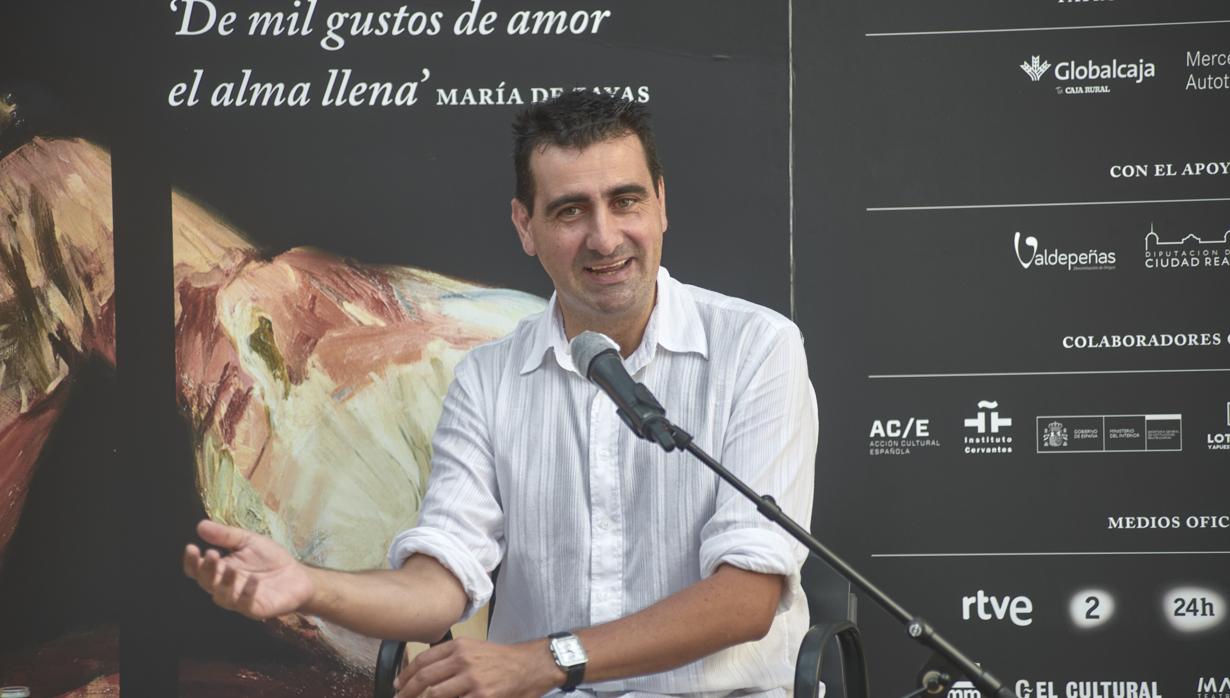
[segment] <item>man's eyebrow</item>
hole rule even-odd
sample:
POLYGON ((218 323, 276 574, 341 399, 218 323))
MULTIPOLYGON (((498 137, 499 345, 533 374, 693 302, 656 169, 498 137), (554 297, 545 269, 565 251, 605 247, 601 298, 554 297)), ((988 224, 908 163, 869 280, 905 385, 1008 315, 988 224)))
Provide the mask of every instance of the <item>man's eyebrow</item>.
POLYGON ((544 208, 545 214, 550 214, 567 205, 587 202, 589 198, 587 195, 579 193, 567 193, 556 198, 548 202, 544 208))
POLYGON ((631 183, 610 189, 605 192, 606 198, 614 198, 628 194, 636 194, 642 196, 647 196, 649 192, 642 184, 631 183))
MULTIPOLYGON (((549 215, 559 209, 569 205, 590 202, 590 197, 584 193, 573 192, 564 194, 548 202, 544 208, 544 212, 549 215)), ((630 194, 648 196, 648 189, 641 184, 630 183, 610 188, 603 193, 604 197, 609 199, 630 194)))

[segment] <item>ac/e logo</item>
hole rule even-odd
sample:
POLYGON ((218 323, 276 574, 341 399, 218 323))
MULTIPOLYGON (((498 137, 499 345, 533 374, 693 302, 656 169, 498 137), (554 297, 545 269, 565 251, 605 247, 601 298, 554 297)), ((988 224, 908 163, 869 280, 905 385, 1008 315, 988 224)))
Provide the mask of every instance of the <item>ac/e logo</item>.
POLYGON ((1005 596, 999 597, 988 595, 981 589, 973 596, 965 596, 962 600, 962 616, 965 621, 973 620, 975 613, 977 618, 984 621, 1009 619, 1013 624, 1019 627, 1025 627, 1032 624, 1032 613, 1034 609, 1031 599, 1025 596, 1005 596))
POLYGON ((929 419, 908 418, 904 423, 899 419, 875 420, 872 425, 869 437, 874 438, 896 438, 929 437, 929 419))

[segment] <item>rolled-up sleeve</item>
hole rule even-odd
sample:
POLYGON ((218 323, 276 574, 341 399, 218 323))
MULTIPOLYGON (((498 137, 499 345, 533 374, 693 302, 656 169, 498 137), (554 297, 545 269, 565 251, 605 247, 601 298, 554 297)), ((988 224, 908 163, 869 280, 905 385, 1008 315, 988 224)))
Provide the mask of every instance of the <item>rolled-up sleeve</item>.
MULTIPOLYGON (((806 527, 810 524, 813 498, 816 447, 818 439, 818 420, 815 394, 809 379, 801 335, 793 323, 783 322, 771 331, 751 334, 758 337, 754 345, 746 349, 746 357, 735 379, 731 415, 721 448, 721 461, 732 473, 749 484, 758 493, 771 495, 786 514, 806 527)), ((808 552, 782 529, 762 516, 751 502, 731 486, 720 484, 714 513, 701 530, 700 573, 707 578, 723 563, 754 572, 781 575, 787 579, 778 608, 779 613, 791 608, 800 589, 799 570, 808 552)))
POLYGON ((434 557, 458 579, 468 598, 462 620, 470 617, 490 599, 493 589, 490 574, 503 556, 503 513, 500 505, 489 431, 481 397, 482 382, 470 354, 459 363, 443 404, 443 411, 433 438, 432 470, 417 526, 398 534, 393 540, 388 553, 390 568, 400 568, 411 555, 420 554, 434 557))

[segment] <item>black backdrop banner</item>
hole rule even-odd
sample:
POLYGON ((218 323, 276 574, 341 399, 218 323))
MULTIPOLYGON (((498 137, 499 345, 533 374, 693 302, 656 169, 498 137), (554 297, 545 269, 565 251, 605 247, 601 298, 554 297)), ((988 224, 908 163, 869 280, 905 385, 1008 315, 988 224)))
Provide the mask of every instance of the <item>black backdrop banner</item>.
MULTIPOLYGON (((814 533, 1028 698, 1194 697, 1230 694, 1229 609, 1230 324, 1222 308, 1230 283, 1230 150, 1226 136, 1229 13, 1219 2, 766 2, 758 0, 575 2, 186 0, 108 4, 58 0, 9 3, 0 12, 0 84, 21 105, 22 125, 0 119, 0 148, 40 135, 88 139, 109 152, 114 204, 116 362, 74 362, 64 409, 35 467, 17 528, 0 564, 0 684, 27 683, 41 696, 118 684, 133 695, 275 695, 327 684, 334 695, 365 695, 364 670, 329 652, 215 609, 178 571, 177 559, 195 521, 212 507, 182 373, 184 270, 207 275, 225 255, 186 255, 171 241, 198 212, 225 232, 221 244, 274 268, 288 251, 310 247, 350 271, 412 267, 545 299, 550 281, 519 249, 507 215, 512 191, 509 122, 517 108, 561 89, 597 89, 646 103, 655 116, 671 215, 663 262, 677 278, 788 312, 804 331, 822 416, 814 533)), ((865 600, 859 608, 877 698, 905 695, 926 654, 865 600)), ((270 339, 257 326, 236 351, 270 339)))
MULTIPOLYGON (((1221 130, 1230 100, 1224 82, 1230 15, 1217 3, 820 3, 796 16, 798 207, 795 242, 797 321, 823 351, 811 355, 822 402, 817 530, 915 613, 920 613, 1025 698, 1146 695, 1219 696, 1230 673, 1230 625, 1225 624, 1230 545, 1226 433, 1230 428, 1230 329, 1222 305, 1230 286, 1230 151, 1221 130)), ((858 620, 868 635, 876 695, 901 695, 927 656, 881 613, 861 606, 858 620)))

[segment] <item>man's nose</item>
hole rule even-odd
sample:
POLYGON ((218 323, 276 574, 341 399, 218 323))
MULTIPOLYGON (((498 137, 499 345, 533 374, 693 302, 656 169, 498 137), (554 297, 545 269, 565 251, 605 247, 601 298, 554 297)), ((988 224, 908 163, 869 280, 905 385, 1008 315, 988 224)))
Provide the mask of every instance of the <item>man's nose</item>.
POLYGON ((621 243, 622 234, 619 230, 617 222, 612 214, 602 206, 595 211, 586 243, 588 248, 602 256, 608 256, 614 253, 621 243))

